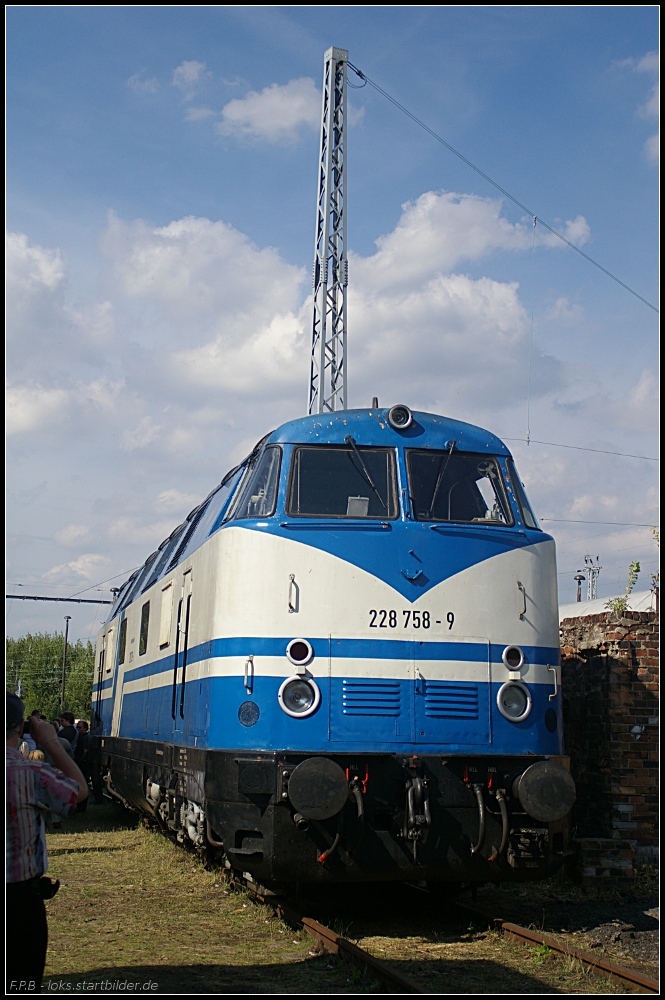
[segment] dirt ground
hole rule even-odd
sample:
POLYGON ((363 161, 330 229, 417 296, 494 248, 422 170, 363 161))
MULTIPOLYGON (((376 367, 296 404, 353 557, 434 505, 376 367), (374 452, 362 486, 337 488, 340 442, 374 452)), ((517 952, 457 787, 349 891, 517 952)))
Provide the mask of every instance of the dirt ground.
POLYGON ((563 872, 548 881, 522 886, 483 886, 478 893, 478 905, 504 919, 553 935, 561 941, 657 979, 659 956, 659 903, 657 870, 642 865, 634 879, 617 880, 606 887, 584 887, 576 884, 563 872))
MULTIPOLYGON (((208 870, 194 854, 142 826, 135 816, 110 804, 90 807, 64 823, 61 830, 48 835, 51 876, 61 879, 61 891, 47 903, 50 939, 43 992, 133 992, 208 994, 351 994, 391 992, 370 976, 339 960, 317 954, 312 939, 274 918, 271 909, 229 889, 220 870, 208 870)), ((555 958, 547 948, 522 948, 460 915, 452 916, 450 907, 408 886, 381 886, 375 895, 365 887, 345 887, 341 893, 300 900, 312 915, 418 981, 426 992, 445 994, 603 994, 623 992, 620 988, 591 976, 578 962, 555 958)), ((524 922, 524 899, 519 901, 524 922)))

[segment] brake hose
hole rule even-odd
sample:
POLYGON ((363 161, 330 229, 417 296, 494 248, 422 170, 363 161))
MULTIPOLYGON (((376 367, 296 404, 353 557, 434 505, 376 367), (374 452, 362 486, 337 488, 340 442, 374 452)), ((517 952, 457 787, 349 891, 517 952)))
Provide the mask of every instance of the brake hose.
POLYGON ((475 794, 478 805, 479 817, 479 826, 478 843, 471 848, 471 854, 476 854, 480 852, 485 838, 485 828, 486 824, 485 811, 485 806, 483 798, 483 787, 479 784, 473 784, 473 790, 475 794))

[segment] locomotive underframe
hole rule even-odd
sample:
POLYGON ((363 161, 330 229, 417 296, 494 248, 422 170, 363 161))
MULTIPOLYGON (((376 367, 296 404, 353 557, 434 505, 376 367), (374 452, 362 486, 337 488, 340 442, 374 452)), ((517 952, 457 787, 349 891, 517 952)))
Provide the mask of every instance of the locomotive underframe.
POLYGON ((524 881, 545 878, 557 870, 568 852, 569 817, 551 823, 537 822, 525 812, 512 789, 525 768, 539 760, 555 760, 567 767, 567 759, 535 756, 464 757, 352 754, 321 754, 340 765, 349 783, 349 797, 338 815, 322 820, 300 818, 289 799, 288 780, 296 765, 317 755, 285 752, 235 752, 206 750, 124 738, 96 737, 94 754, 110 793, 201 849, 217 850, 232 867, 262 882, 337 882, 415 880, 459 882, 524 881), (502 794, 506 809, 499 808, 502 794))

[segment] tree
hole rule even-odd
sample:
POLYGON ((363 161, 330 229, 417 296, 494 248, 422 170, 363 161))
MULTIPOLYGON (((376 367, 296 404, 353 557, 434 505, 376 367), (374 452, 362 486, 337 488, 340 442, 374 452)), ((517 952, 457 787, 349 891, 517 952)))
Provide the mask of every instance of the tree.
MULTIPOLYGON (((37 708, 51 719, 58 716, 61 710, 60 702, 64 640, 64 633, 30 633, 18 639, 7 639, 7 689, 19 693, 26 706, 27 713, 37 708)), ((92 699, 92 684, 95 654, 95 649, 91 642, 84 643, 80 639, 75 643, 68 643, 65 685, 65 700, 64 709, 72 711, 76 717, 89 718, 92 699)))

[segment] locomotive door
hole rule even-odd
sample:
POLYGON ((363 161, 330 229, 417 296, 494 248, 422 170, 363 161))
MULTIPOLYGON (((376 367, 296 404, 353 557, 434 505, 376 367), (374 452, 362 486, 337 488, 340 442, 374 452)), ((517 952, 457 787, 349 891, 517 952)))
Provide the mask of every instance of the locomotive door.
POLYGON ((177 603, 176 614, 175 646, 174 648, 171 710, 174 738, 177 742, 183 731, 186 707, 186 690, 187 662, 191 613, 192 581, 192 575, 191 570, 187 570, 183 576, 181 595, 177 603))
POLYGON ((329 736, 331 742, 361 742, 366 745, 369 741, 379 749, 381 744, 413 742, 413 710, 414 642, 409 639, 396 640, 376 646, 334 636, 330 636, 330 703, 329 736))
POLYGON ((432 643, 416 640, 415 647, 414 719, 415 727, 415 743, 490 745, 491 741, 490 708, 490 647, 488 638, 476 637, 458 637, 453 641, 432 643))

